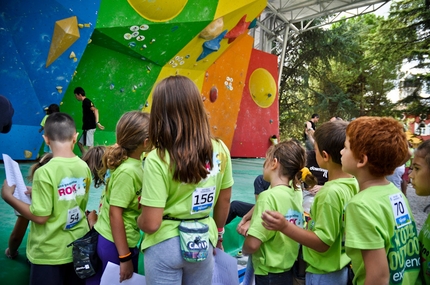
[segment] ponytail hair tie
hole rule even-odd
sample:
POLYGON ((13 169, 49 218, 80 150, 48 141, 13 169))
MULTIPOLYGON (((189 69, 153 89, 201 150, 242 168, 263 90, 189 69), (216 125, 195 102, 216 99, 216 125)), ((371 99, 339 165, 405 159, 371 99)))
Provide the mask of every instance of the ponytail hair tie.
POLYGON ((310 168, 304 167, 301 170, 301 174, 302 172, 301 177, 302 181, 306 181, 305 180, 307 176, 308 175, 312 175, 312 174, 309 169, 310 168))

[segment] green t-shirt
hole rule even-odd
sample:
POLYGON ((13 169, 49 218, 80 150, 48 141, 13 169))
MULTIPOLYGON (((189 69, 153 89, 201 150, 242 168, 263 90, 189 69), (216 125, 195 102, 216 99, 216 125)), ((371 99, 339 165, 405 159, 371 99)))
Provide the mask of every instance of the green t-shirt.
POLYGON ((363 260, 361 250, 374 250, 384 248, 386 253, 389 267, 390 275, 389 284, 415 284, 419 274, 420 265, 419 248, 419 244, 415 221, 407 199, 392 183, 387 185, 370 187, 363 191, 361 191, 350 200, 346 207, 345 215, 346 233, 346 252, 352 261, 352 267, 355 274, 354 284, 364 284, 366 274, 363 260))
POLYGON ((302 207, 303 198, 301 190, 295 190, 290 187, 284 186, 276 186, 265 191, 260 194, 256 203, 248 232, 248 235, 252 236, 258 239, 262 242, 259 249, 251 255, 254 269, 256 275, 268 275, 268 273, 280 273, 290 270, 298 256, 299 244, 279 231, 266 230, 262 224, 261 214, 266 210, 273 210, 282 213, 286 219, 300 227, 304 227, 303 205, 302 207))
POLYGON ((358 181, 354 178, 341 178, 324 183, 325 184, 316 195, 310 211, 310 220, 308 223, 308 229, 314 232, 329 248, 326 252, 318 252, 303 245, 303 256, 308 265, 306 271, 317 274, 322 274, 334 272, 340 270, 350 262, 350 258, 346 255, 344 245, 344 225, 343 220, 344 208, 346 204, 359 190, 358 181))
POLYGON ((430 284, 430 256, 429 258, 430 252, 430 215, 429 215, 426 220, 419 234, 420 251, 421 263, 421 268, 420 277, 423 285, 424 284, 430 284))
POLYGON ((36 170, 33 177, 32 194, 32 203, 30 206, 30 212, 36 216, 50 216, 45 224, 30 223, 30 229, 27 241, 27 256, 31 263, 42 265, 58 265, 72 262, 72 247, 67 247, 70 243, 86 234, 89 229, 85 214, 86 207, 88 200, 91 181, 91 173, 86 163, 78 157, 69 158, 55 157, 45 165, 36 170))
MULTIPOLYGON (((165 163, 158 157, 156 149, 150 152, 145 161, 143 183, 143 191, 140 203, 145 206, 160 208, 164 208, 163 216, 167 215, 174 218, 196 218, 203 217, 210 214, 217 201, 220 191, 233 185, 233 181, 231 160, 229 151, 222 141, 212 140, 213 150, 213 169, 208 169, 210 173, 207 178, 196 184, 188 184, 173 180, 173 174, 169 169, 170 156, 166 151, 165 163)), ((168 239, 178 236, 178 231, 179 221, 163 220, 158 230, 152 234, 145 234, 144 240, 141 246, 142 250, 168 239)), ((212 217, 199 221, 209 225, 211 243, 216 246, 217 240, 217 227, 212 217)))
POLYGON ((47 119, 49 115, 45 115, 40 124, 40 126, 44 127, 45 125, 46 119, 47 119))
POLYGON ((143 170, 141 161, 133 158, 128 158, 117 168, 111 172, 111 175, 107 182, 100 212, 98 219, 95 225, 95 229, 105 238, 114 243, 114 240, 112 234, 109 213, 110 206, 114 206, 123 208, 123 213, 122 215, 124 223, 128 246, 131 248, 136 247, 141 237, 140 230, 137 225, 137 219, 141 212, 141 208, 139 201, 142 190, 142 184, 143 170))

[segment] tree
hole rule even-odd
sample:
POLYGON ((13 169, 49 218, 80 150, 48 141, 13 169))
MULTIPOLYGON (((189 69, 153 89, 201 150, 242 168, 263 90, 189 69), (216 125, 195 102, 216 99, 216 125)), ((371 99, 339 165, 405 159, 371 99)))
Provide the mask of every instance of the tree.
POLYGON ((281 133, 286 136, 300 137, 303 130, 304 121, 313 113, 320 113, 321 121, 325 121, 334 116, 339 116, 345 119, 366 115, 392 115, 393 104, 387 99, 387 94, 394 86, 392 82, 396 77, 401 61, 392 59, 384 61, 380 59, 380 55, 372 41, 380 32, 379 28, 383 18, 370 14, 337 23, 327 30, 321 29, 314 29, 298 35, 292 38, 286 53, 280 90, 280 111, 281 133))

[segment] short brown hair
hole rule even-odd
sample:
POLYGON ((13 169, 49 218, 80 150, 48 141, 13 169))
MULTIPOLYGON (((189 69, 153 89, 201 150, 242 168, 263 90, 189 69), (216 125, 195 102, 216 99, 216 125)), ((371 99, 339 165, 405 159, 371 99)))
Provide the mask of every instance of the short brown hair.
POLYGON ((318 147, 320 154, 324 151, 331 156, 333 162, 341 165, 341 156, 340 152, 343 148, 346 137, 346 129, 349 124, 345 121, 338 120, 326 122, 322 125, 315 131, 314 135, 315 141, 318 147))
POLYGON ((350 148, 355 158, 360 159, 363 155, 367 155, 368 161, 369 171, 374 175, 379 177, 391 175, 398 166, 402 165, 408 153, 408 147, 406 135, 401 124, 393 118, 387 117, 360 117, 350 123, 346 130, 346 136, 349 138, 350 148))

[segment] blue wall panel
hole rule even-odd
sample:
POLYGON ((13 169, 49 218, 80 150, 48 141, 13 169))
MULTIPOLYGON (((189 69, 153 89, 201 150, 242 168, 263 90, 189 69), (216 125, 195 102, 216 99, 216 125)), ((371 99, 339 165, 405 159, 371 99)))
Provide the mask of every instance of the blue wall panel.
POLYGON ((37 130, 44 115, 44 107, 53 103, 60 104, 95 27, 100 1, 70 0, 55 1, 51 0, 41 2, 25 0, 16 1, 8 0, 0 2, 0 57, 0 93, 10 100, 15 110, 12 131, 7 135, 0 134, 0 153, 6 153, 15 159, 25 159, 24 150, 32 151, 33 155, 30 159, 35 159, 42 143, 42 139, 37 130), (80 24, 90 24, 90 27, 79 29, 80 37, 60 56, 47 69, 45 66, 51 43, 54 30, 55 22, 76 15, 80 24), (76 55, 78 61, 68 58, 72 50, 76 55), (57 91, 56 86, 63 86, 63 94, 57 91))

